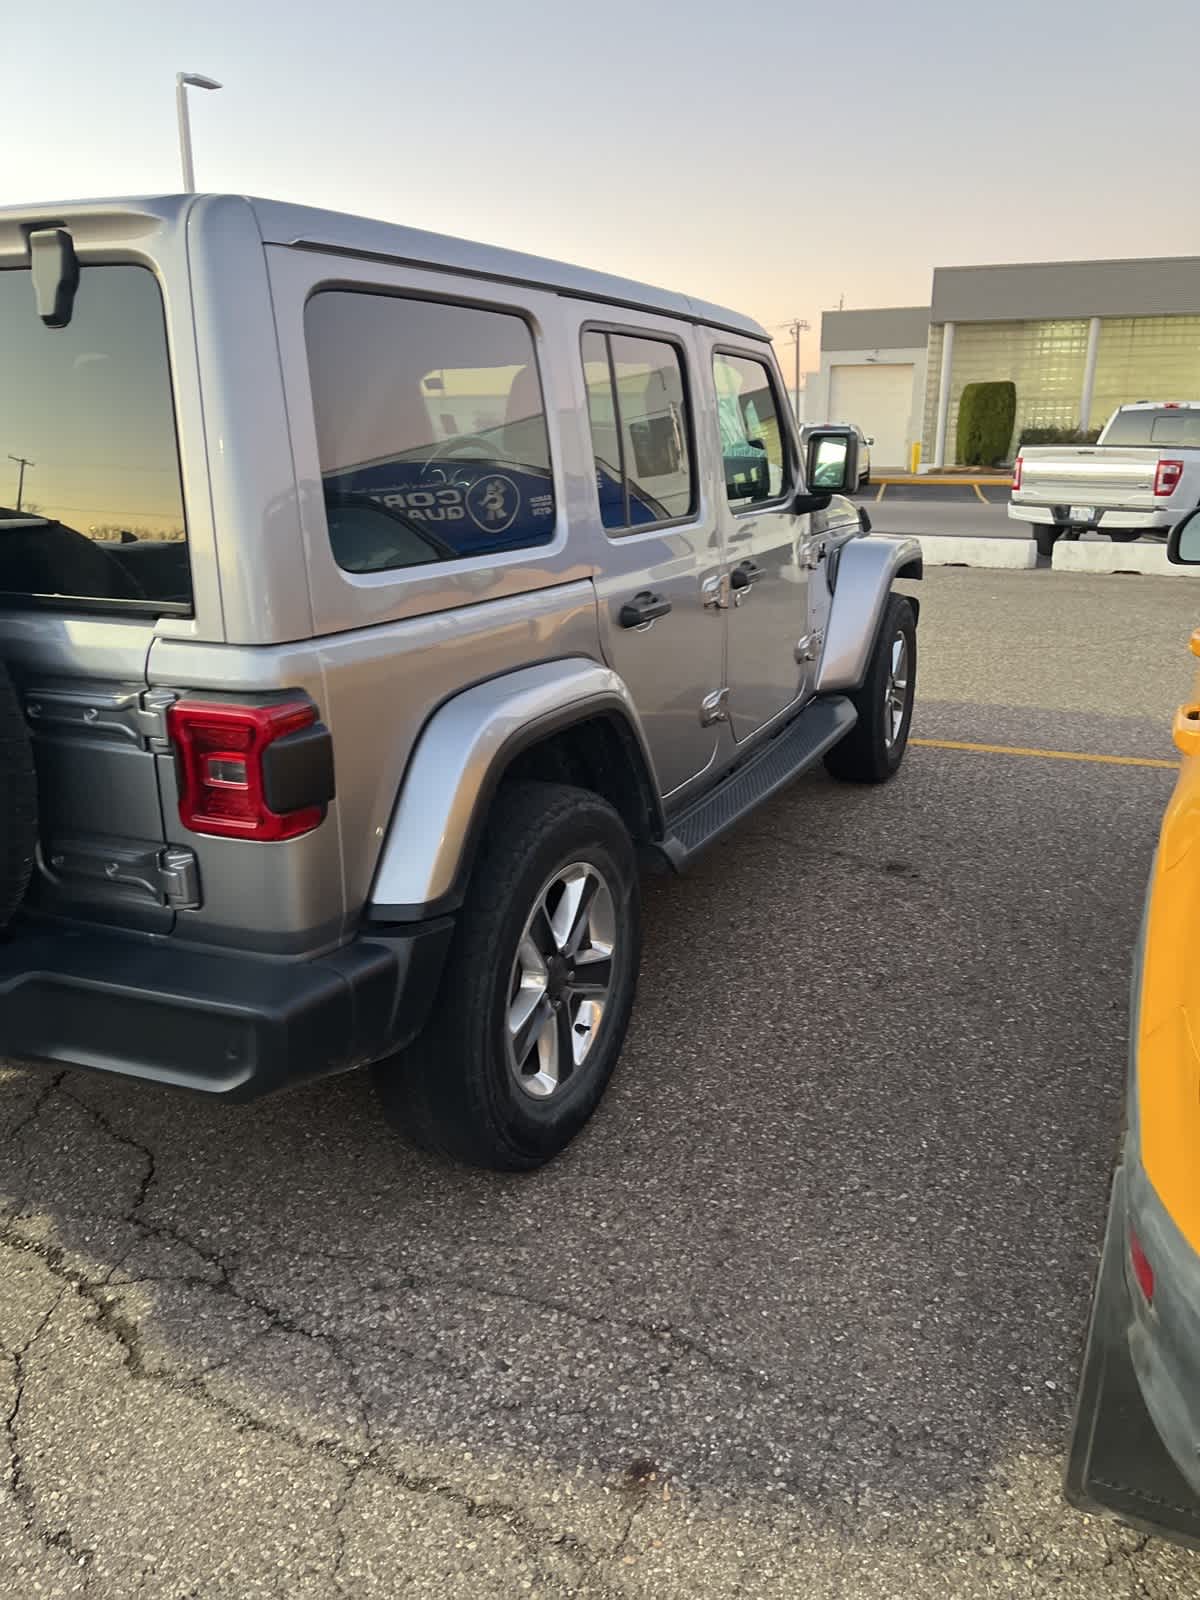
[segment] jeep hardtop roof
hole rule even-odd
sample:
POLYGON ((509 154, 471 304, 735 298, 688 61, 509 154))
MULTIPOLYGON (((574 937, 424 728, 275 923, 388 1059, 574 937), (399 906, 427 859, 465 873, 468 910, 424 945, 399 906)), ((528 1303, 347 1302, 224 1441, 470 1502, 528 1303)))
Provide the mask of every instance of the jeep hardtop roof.
POLYGON ((121 233, 124 221, 134 233, 139 221, 175 229, 204 227, 208 217, 220 214, 208 201, 240 197, 252 210, 264 243, 400 262, 414 266, 550 289, 560 294, 649 311, 714 326, 765 341, 770 337, 760 324, 736 311, 646 284, 542 257, 359 216, 259 198, 184 194, 47 203, 0 208, 0 256, 26 250, 25 235, 31 226, 81 226, 80 247, 92 239, 121 233))

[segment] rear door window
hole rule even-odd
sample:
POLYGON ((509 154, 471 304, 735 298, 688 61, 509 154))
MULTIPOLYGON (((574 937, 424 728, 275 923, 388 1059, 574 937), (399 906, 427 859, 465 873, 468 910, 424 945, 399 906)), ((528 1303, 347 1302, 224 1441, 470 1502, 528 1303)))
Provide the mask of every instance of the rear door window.
POLYGON ((531 329, 518 315, 463 305, 357 291, 323 290, 310 297, 305 312, 305 330, 325 505, 332 551, 339 566, 351 572, 382 571, 542 545, 554 539, 556 515, 545 408, 531 329))
POLYGON ((656 524, 688 518, 696 507, 696 483, 692 465, 691 432, 681 351, 671 342, 622 333, 590 330, 583 333, 582 352, 602 524, 608 531, 636 531, 656 524))
POLYGON ((0 598, 47 606, 189 612, 192 596, 170 371, 161 292, 152 271, 134 264, 83 265, 68 326, 48 329, 38 317, 30 272, 22 269, 0 271, 0 598))

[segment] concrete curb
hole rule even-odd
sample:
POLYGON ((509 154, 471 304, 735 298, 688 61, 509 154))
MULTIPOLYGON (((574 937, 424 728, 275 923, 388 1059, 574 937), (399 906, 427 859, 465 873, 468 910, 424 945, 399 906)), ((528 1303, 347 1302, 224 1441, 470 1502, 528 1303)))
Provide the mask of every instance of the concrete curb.
POLYGON ((1037 553, 1034 541, 1000 537, 941 536, 916 534, 927 565, 957 565, 980 568, 1007 569, 1031 569, 1037 567, 1037 553))
POLYGON ((1145 543, 1115 544, 1107 540, 1100 542, 1068 542, 1060 540, 1053 546, 1052 570, 1109 574, 1128 573, 1173 577, 1194 577, 1200 575, 1200 567, 1172 565, 1168 560, 1165 546, 1145 543))

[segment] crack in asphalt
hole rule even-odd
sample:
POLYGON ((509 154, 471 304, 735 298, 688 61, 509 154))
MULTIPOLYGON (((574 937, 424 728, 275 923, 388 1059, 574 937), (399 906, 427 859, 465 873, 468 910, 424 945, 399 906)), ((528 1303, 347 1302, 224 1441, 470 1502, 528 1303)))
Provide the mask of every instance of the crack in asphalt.
POLYGON ((87 1567, 95 1557, 94 1549, 78 1546, 66 1525, 52 1531, 40 1525, 34 1490, 27 1480, 19 1436, 19 1423, 25 1399, 26 1360, 33 1347, 46 1331, 68 1288, 65 1281, 34 1331, 17 1350, 11 1353, 14 1392, 12 1404, 5 1418, 4 1425, 9 1454, 9 1491, 20 1513, 25 1530, 35 1536, 46 1548, 63 1550, 81 1567, 87 1567))
MULTIPOLYGON (((101 1111, 62 1084, 62 1073, 38 1095, 9 1137, 25 1131, 60 1090, 113 1141, 137 1152, 144 1166, 122 1220, 139 1237, 188 1250, 213 1273, 149 1274, 114 1285, 110 1281, 134 1247, 134 1242, 97 1278, 69 1264, 62 1247, 31 1238, 7 1224, 0 1224, 0 1248, 33 1254, 61 1285, 53 1303, 20 1349, 11 1353, 15 1395, 4 1424, 10 1459, 9 1486, 27 1531, 48 1548, 61 1550, 82 1568, 85 1590, 91 1580, 96 1551, 77 1542, 69 1528, 44 1528, 21 1453, 19 1431, 26 1402, 27 1357, 71 1291, 87 1304, 94 1328, 118 1347, 129 1380, 156 1383, 211 1410, 239 1432, 263 1435, 341 1470, 344 1478, 333 1507, 334 1546, 328 1576, 333 1591, 345 1595, 344 1567, 351 1547, 345 1524, 357 1482, 370 1471, 401 1493, 435 1496, 474 1521, 501 1520, 534 1558, 554 1548, 575 1563, 582 1593, 609 1596, 604 1574, 633 1560, 628 1551, 640 1515, 654 1509, 642 1485, 625 1486, 635 1497, 616 1543, 604 1549, 531 1519, 521 1506, 499 1498, 478 1498, 434 1475, 405 1471, 394 1463, 372 1433, 370 1405, 343 1337, 312 1326, 247 1282, 238 1264, 198 1241, 173 1222, 143 1214, 158 1172, 156 1154, 148 1145, 119 1131, 101 1111), (255 1338, 279 1331, 322 1345, 343 1373, 360 1413, 367 1448, 356 1448, 335 1435, 312 1437, 296 1427, 258 1415, 213 1392, 201 1377, 146 1366, 139 1321, 125 1314, 112 1293, 136 1283, 176 1282, 232 1299, 264 1319, 266 1326, 255 1338)), ((404 1288, 471 1294, 533 1307, 597 1328, 621 1330, 651 1341, 656 1352, 673 1357, 691 1356, 722 1377, 755 1390, 790 1396, 827 1424, 845 1420, 846 1404, 835 1407, 764 1370, 738 1363, 669 1323, 589 1311, 552 1297, 485 1283, 468 1276, 405 1274, 404 1288)), ((1131 1550, 1110 1547, 1108 1566, 1123 1565, 1139 1595, 1152 1595, 1135 1562, 1149 1541, 1143 1537, 1131 1550)), ((859 1419, 889 1436, 889 1455, 898 1458, 918 1435, 863 1412, 859 1419)), ((360 1253, 324 1251, 320 1254, 341 1261, 366 1260, 360 1253)), ((141 1587, 154 1574, 142 1572, 141 1587)))
POLYGON ((27 1110, 13 1125, 4 1131, 4 1139, 9 1140, 15 1139, 36 1120, 45 1106, 60 1087, 68 1073, 64 1069, 51 1077, 42 1087, 27 1110))
MULTIPOLYGON (((141 1350, 139 1326, 120 1311, 104 1293, 106 1280, 94 1281, 64 1264, 62 1250, 0 1228, 0 1248, 34 1254, 64 1287, 54 1306, 71 1289, 92 1308, 94 1326, 121 1349, 125 1369, 132 1380, 154 1382, 181 1396, 205 1405, 241 1432, 262 1435, 288 1445, 303 1454, 341 1467, 349 1475, 345 1501, 355 1478, 369 1469, 403 1492, 434 1496, 452 1505, 468 1517, 479 1521, 502 1520, 534 1555, 550 1545, 568 1554, 585 1570, 595 1571, 607 1558, 608 1552, 597 1551, 576 1538, 531 1521, 519 1507, 506 1501, 478 1498, 433 1476, 403 1471, 392 1463, 378 1445, 359 1452, 335 1437, 307 1438, 300 1430, 245 1411, 210 1391, 201 1378, 147 1369, 141 1350)), ((288 1321, 289 1331, 328 1341, 328 1336, 310 1334, 300 1325, 288 1321)), ((57 1535, 48 1542, 62 1543, 57 1535)))

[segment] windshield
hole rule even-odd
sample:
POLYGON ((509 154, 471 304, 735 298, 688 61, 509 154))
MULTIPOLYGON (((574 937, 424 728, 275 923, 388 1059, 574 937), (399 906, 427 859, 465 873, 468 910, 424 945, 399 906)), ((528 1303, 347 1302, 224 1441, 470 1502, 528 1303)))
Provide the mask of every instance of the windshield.
POLYGON ((162 301, 157 281, 149 270, 133 264, 83 266, 70 324, 51 330, 40 321, 28 270, 0 270, 0 595, 64 607, 76 602, 122 609, 188 612, 192 597, 162 301))
POLYGON ((1099 441, 1106 445, 1139 446, 1200 446, 1200 409, 1165 408, 1156 410, 1125 410, 1117 412, 1099 441))

